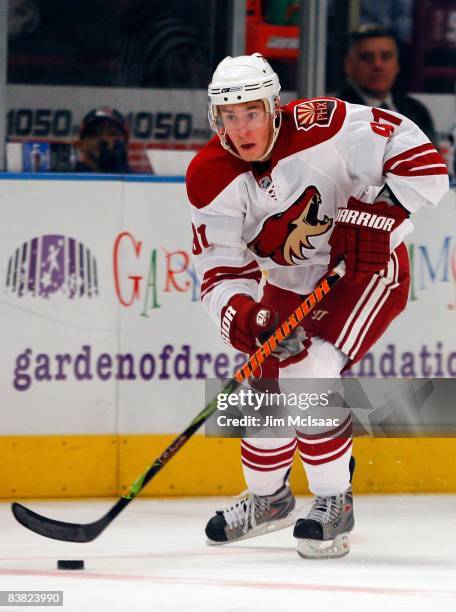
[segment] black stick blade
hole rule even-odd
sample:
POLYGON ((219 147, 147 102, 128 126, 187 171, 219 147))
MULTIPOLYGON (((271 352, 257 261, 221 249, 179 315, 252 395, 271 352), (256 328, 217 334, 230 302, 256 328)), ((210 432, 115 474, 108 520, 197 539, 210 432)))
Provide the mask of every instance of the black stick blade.
POLYGON ((86 524, 80 524, 63 522, 48 518, 38 514, 18 503, 12 503, 12 509, 13 515, 19 523, 28 529, 36 533, 45 537, 62 541, 68 541, 84 543, 92 541, 102 532, 105 527, 105 517, 92 523, 86 524))

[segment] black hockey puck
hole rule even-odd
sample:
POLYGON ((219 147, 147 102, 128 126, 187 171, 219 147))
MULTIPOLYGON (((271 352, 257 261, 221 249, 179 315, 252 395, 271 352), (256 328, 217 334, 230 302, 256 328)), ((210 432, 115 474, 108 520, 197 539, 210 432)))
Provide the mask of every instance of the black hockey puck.
POLYGON ((82 560, 58 560, 57 565, 57 569, 64 570, 79 570, 84 569, 84 561, 82 560))

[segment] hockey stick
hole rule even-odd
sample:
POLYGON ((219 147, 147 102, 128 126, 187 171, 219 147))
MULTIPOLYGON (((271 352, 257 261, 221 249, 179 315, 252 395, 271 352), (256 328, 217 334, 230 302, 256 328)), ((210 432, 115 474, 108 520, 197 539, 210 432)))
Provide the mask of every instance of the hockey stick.
MULTIPOLYGON (((38 514, 16 502, 12 504, 12 511, 17 521, 30 530, 45 537, 63 541, 81 542, 82 543, 91 541, 101 534, 104 530, 137 495, 217 409, 218 393, 194 419, 190 425, 179 435, 153 463, 130 487, 126 494, 121 497, 104 516, 94 522, 86 524, 69 523, 52 519, 38 514)), ((329 293, 331 289, 345 274, 345 264, 341 262, 325 276, 298 307, 256 351, 225 386, 220 393, 229 394, 233 393, 273 351, 281 341, 288 337, 291 333, 315 306, 319 302, 329 293)))

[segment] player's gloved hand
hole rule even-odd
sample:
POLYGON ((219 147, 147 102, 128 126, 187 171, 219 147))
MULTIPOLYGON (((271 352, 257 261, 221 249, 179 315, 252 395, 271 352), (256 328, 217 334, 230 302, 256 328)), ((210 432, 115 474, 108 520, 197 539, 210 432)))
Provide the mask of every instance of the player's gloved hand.
POLYGON ((298 326, 292 333, 279 344, 272 354, 278 362, 277 364, 279 368, 283 368, 293 363, 299 362, 306 356, 310 342, 310 340, 302 326, 298 326))
POLYGON ((390 235, 393 230, 408 217, 407 211, 400 206, 381 201, 367 204, 351 196, 346 208, 339 208, 334 228, 329 240, 331 250, 329 267, 332 268, 342 257, 346 264, 346 273, 343 281, 353 284, 361 282, 370 276, 384 269, 388 264, 390 257, 390 235))
MULTIPOLYGON (((226 307, 222 308, 221 319, 221 334, 225 343, 245 353, 252 354, 274 331, 279 323, 277 314, 274 310, 244 294, 237 294, 231 298, 226 307)), ((303 359, 307 353, 307 337, 303 328, 300 326, 274 350, 269 359, 274 360, 280 369, 303 359)))
POLYGON ((265 339, 273 332, 277 323, 277 315, 272 309, 254 300, 249 296, 242 294, 236 294, 230 300, 227 305, 222 309, 221 316, 221 335, 225 343, 245 353, 252 354, 259 346, 258 340, 260 335, 265 335, 265 339))

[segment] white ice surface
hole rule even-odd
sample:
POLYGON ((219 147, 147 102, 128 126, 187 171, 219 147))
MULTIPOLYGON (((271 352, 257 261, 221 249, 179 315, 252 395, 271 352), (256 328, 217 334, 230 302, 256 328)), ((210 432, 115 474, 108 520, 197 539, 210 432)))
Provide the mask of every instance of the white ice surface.
MULTIPOLYGON (((210 547, 205 544, 204 527, 208 518, 226 499, 135 500, 96 541, 88 544, 64 543, 46 539, 28 531, 14 521, 9 504, 0 503, 0 590, 64 590, 64 611, 216 611, 262 611, 287 612, 301 609, 307 612, 402 611, 450 612, 456 609, 456 495, 421 495, 417 496, 355 496, 356 527, 351 537, 352 550, 346 558, 331 560, 303 560, 297 556, 291 528, 229 546, 210 547), (68 572, 55 569, 57 559, 85 559, 85 570, 68 572)), ((49 501, 24 503, 40 513, 66 521, 90 522, 99 518, 113 504, 112 500, 55 502, 49 501)), ((300 504, 307 505, 310 498, 302 498, 300 504)))

